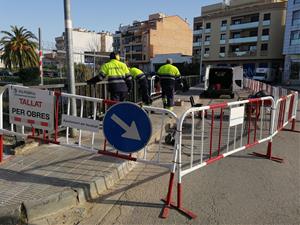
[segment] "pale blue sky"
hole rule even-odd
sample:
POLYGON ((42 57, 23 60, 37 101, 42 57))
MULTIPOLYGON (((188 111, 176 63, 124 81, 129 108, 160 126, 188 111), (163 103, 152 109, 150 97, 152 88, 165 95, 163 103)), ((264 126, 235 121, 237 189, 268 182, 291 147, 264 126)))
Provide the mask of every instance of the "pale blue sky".
MULTIPOLYGON (((134 0, 119 0, 115 1, 93 0, 71 0, 71 15, 73 22, 73 27, 83 27, 91 30, 100 31, 104 30, 113 32, 117 30, 120 24, 130 24, 134 20, 146 20, 149 14, 157 12, 162 12, 168 15, 178 15, 187 19, 192 28, 193 18, 200 15, 201 6, 220 2, 223 0, 134 0)), ((49 42, 54 42, 54 38, 61 35, 64 30, 64 21, 63 0, 0 0, 0 30, 9 30, 11 25, 23 26, 37 35, 38 27, 42 27, 43 40, 49 42)))

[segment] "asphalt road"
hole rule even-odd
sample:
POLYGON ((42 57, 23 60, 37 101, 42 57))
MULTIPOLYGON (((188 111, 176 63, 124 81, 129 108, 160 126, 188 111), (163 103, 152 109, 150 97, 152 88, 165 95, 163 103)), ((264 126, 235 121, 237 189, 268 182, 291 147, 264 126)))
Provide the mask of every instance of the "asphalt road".
MULTIPOLYGON (((54 217, 43 221, 47 224, 79 224, 83 225, 102 224, 194 224, 300 224, 300 136, 297 132, 282 131, 273 139, 273 155, 284 158, 284 163, 279 163, 249 155, 253 151, 265 153, 267 148, 267 143, 257 145, 245 151, 237 153, 191 173, 183 178, 183 206, 197 214, 197 218, 192 221, 172 208, 168 219, 160 218, 163 203, 159 200, 166 196, 169 178, 169 171, 158 167, 140 164, 124 179, 112 189, 106 193, 102 197, 77 208, 72 209, 54 217)), ((297 117, 296 129, 300 131, 300 121, 297 117)), ((175 200, 176 191, 173 196, 175 200)), ((171 150, 166 148, 166 152, 171 150)))

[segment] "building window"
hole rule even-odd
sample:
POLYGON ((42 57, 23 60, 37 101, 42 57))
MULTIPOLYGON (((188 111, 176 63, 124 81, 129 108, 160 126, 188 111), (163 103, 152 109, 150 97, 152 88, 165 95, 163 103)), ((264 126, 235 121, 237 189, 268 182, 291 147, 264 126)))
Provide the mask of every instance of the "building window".
POLYGON ((269 29, 263 29, 262 32, 263 37, 264 36, 269 35, 269 29))
POLYGON ((206 23, 206 29, 210 29, 211 27, 211 23, 206 23))
POLYGON ((209 48, 205 48, 204 53, 205 54, 209 54, 209 48))
POLYGON ((264 19, 262 20, 266 21, 271 19, 271 14, 269 13, 265 14, 264 15, 264 19))
POLYGON ((233 32, 232 37, 235 38, 240 38, 241 37, 240 32, 233 32))
POLYGON ((242 24, 241 23, 241 19, 237 19, 232 21, 232 25, 242 24))
POLYGON ((257 48, 257 46, 256 45, 253 45, 249 46, 249 51, 252 52, 256 52, 257 48))
POLYGON ((194 30, 198 30, 202 29, 202 24, 196 24, 194 30))
POLYGON ((226 38, 226 34, 221 34, 220 36, 220 40, 225 40, 226 38))
POLYGON ((292 31, 291 34, 290 45, 299 45, 300 43, 300 30, 295 30, 297 31, 292 31))
POLYGON ((300 62, 291 62, 291 68, 290 79, 298 80, 300 77, 300 73, 299 75, 300 71, 300 62))
POLYGON ((268 63, 259 63, 259 68, 268 68, 268 63))
POLYGON ((205 41, 210 41, 210 36, 208 35, 209 36, 205 36, 205 41))
POLYGON ((225 53, 225 47, 220 47, 220 53, 225 53))
POLYGON ((299 4, 300 2, 300 0, 294 0, 294 4, 299 4))
POLYGON ((227 26, 227 20, 222 20, 221 25, 221 27, 227 26))
POLYGON ((258 34, 257 30, 252 30, 254 31, 250 31, 250 37, 256 37, 258 34))
POLYGON ((300 10, 295 11, 293 13, 292 20, 292 24, 293 26, 300 25, 300 10))
POLYGON ((258 14, 251 16, 251 22, 255 22, 259 21, 259 14, 258 14))
POLYGON ((268 44, 264 43, 262 44, 261 45, 261 51, 267 51, 268 49, 268 44))

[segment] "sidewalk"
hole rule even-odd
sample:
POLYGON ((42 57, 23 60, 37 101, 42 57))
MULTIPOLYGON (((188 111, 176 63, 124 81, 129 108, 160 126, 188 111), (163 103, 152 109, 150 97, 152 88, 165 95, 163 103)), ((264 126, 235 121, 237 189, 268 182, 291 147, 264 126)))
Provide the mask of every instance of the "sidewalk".
MULTIPOLYGON (((24 221, 31 221, 56 212, 60 210, 66 209, 90 200, 97 197, 106 190, 114 185, 118 180, 122 178, 134 167, 135 163, 123 160, 105 156, 77 149, 64 147, 50 144, 52 145, 41 145, 32 149, 29 153, 23 155, 13 156, 7 161, 0 165, 0 224, 16 224, 20 219, 24 221)), ((175 99, 180 99, 186 102, 180 107, 174 107, 174 112, 179 115, 188 108, 190 108, 189 98, 192 94, 197 102, 199 98, 200 88, 191 88, 191 90, 181 95, 177 95, 175 99)), ((160 134, 159 126, 153 126, 153 134, 150 143, 155 141, 155 138, 160 134)), ((152 124, 156 124, 160 122, 159 118, 154 116, 150 116, 152 124)), ((154 102, 153 106, 161 107, 161 98, 154 102)), ((104 137, 94 141, 101 146, 103 145, 104 137)), ((201 101, 206 104, 210 103, 209 99, 201 101)))

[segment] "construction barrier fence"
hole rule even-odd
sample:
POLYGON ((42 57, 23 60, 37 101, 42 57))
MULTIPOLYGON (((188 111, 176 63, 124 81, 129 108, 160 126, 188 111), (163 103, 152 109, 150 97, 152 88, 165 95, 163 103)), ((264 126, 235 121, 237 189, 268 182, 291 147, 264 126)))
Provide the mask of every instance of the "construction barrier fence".
MULTIPOLYGON (((263 90, 272 95, 264 97, 232 102, 227 102, 204 106, 190 108, 179 117, 171 111, 161 108, 146 106, 142 107, 149 117, 152 125, 157 132, 152 134, 152 139, 144 149, 135 153, 125 153, 117 151, 113 146, 109 145, 100 131, 103 127, 102 121, 99 114, 118 102, 105 99, 70 94, 58 91, 45 91, 41 92, 25 87, 13 85, 7 85, 0 91, 0 162, 3 162, 3 135, 34 139, 49 143, 75 148, 100 154, 132 161, 155 165, 169 169, 170 176, 167 194, 162 213, 162 218, 167 218, 171 208, 175 208, 190 218, 196 218, 195 214, 183 207, 183 183, 185 176, 191 174, 201 168, 216 162, 228 156, 247 149, 264 142, 269 143, 266 154, 254 153, 252 154, 282 163, 282 159, 272 156, 272 142, 277 133, 286 128, 287 124, 292 123, 290 130, 294 130, 298 103, 298 93, 250 80, 245 78, 244 83, 245 87, 255 92, 263 90), (17 92, 19 88, 26 94, 39 93, 45 96, 51 104, 44 104, 46 108, 44 113, 50 118, 49 123, 40 120, 20 121, 23 119, 16 116, 9 118, 13 121, 10 130, 3 128, 3 94, 8 91, 17 92), (176 124, 171 130, 176 142, 171 146, 163 145, 162 141, 166 134, 165 128, 169 124, 176 124), (177 178, 177 202, 173 203, 173 187, 177 178), (70 106, 75 103, 76 111, 80 113, 74 116, 70 106), (79 125, 81 121, 90 124, 89 128, 79 125), (75 139, 70 136, 74 130, 79 132, 75 139), (88 106, 89 110, 85 110, 88 106)), ((35 107, 42 107, 42 101, 31 102, 26 100, 24 104, 31 104, 35 107)), ((154 93, 154 77, 151 81, 151 93, 154 93)), ((19 114, 25 113, 21 110, 14 109, 19 114)), ((43 112, 38 114, 44 117, 43 112)))

